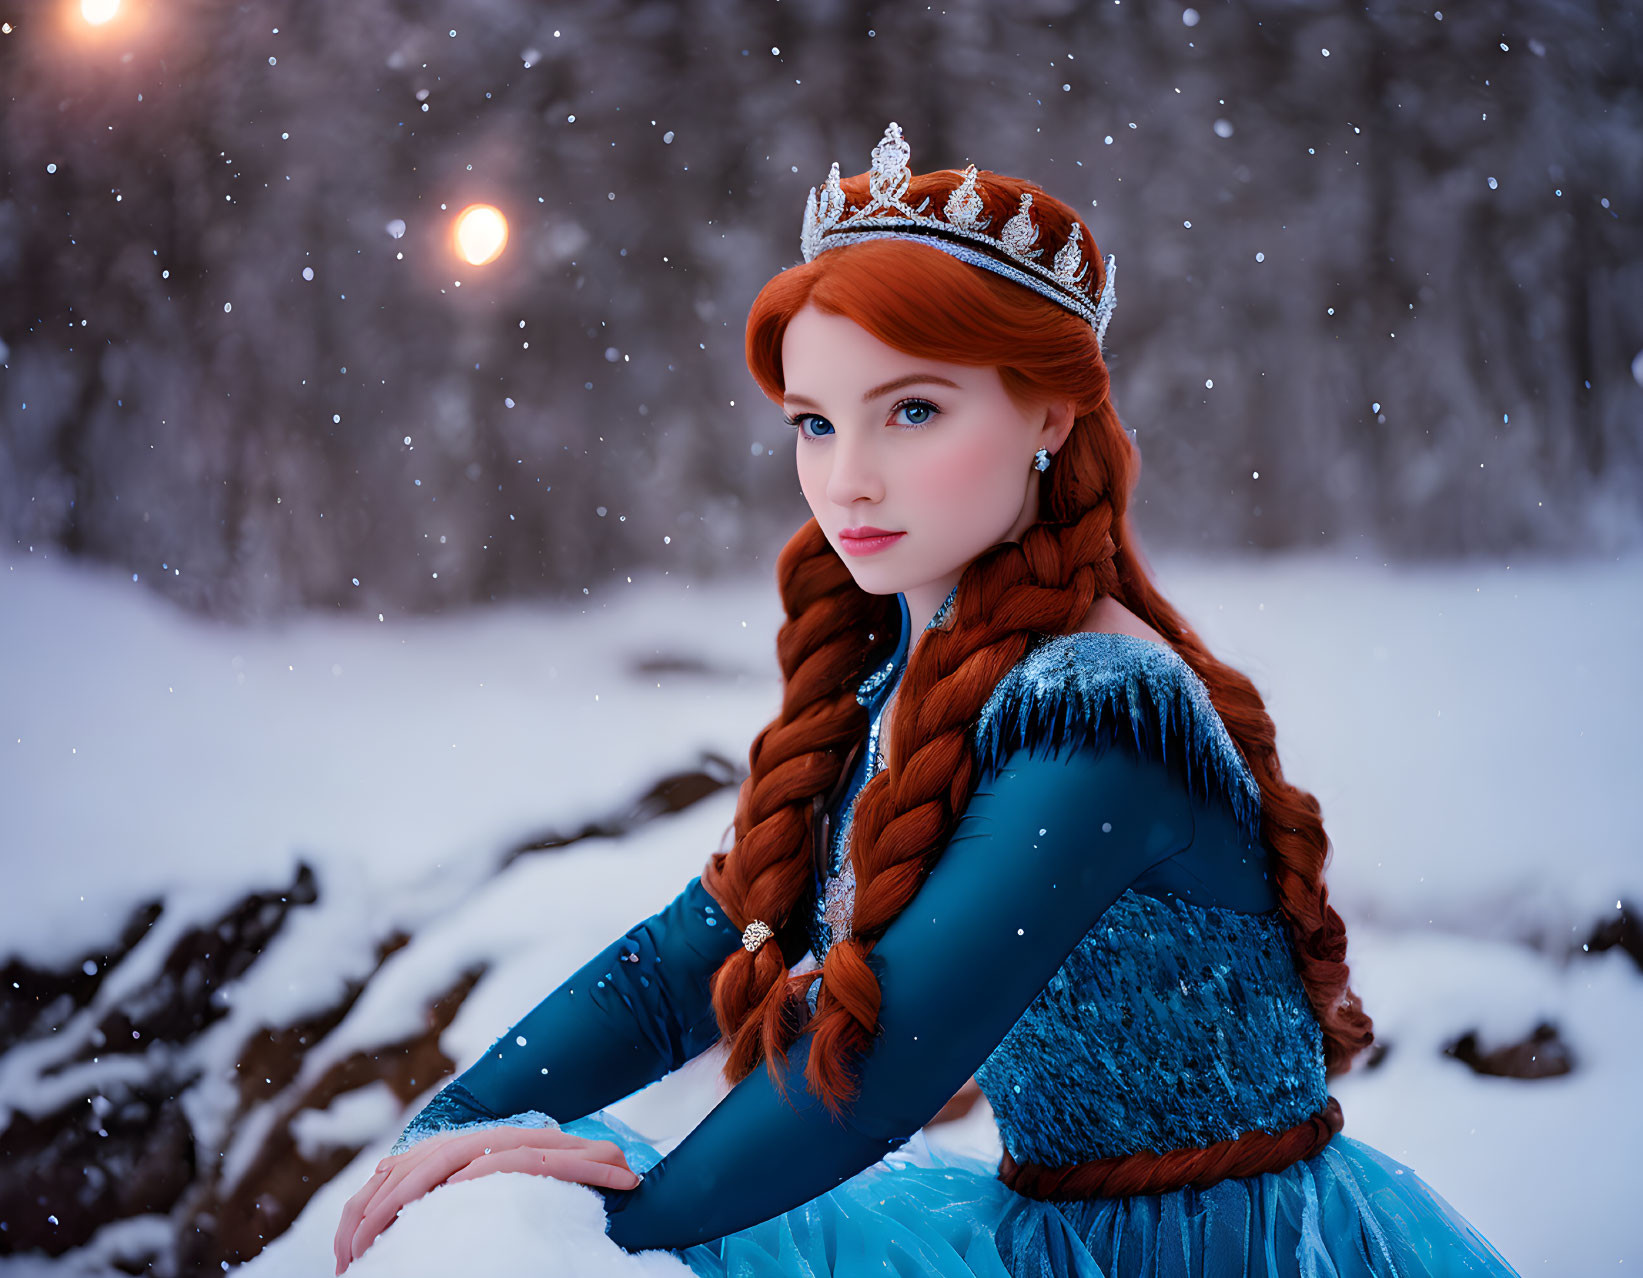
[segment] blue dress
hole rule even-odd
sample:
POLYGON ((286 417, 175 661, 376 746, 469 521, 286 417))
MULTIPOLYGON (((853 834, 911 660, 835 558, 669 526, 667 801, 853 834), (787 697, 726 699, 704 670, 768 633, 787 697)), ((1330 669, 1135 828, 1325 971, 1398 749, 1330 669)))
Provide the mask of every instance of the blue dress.
MULTIPOLYGON (((881 985, 880 1034, 857 1068, 858 1097, 841 1121, 806 1090, 807 1033, 789 1051, 780 1096, 763 1065, 739 1083, 667 1156, 602 1108, 674 1070, 718 1040, 707 981, 741 939, 698 879, 569 977, 413 1118, 395 1148, 453 1126, 556 1123, 575 1135, 616 1141, 642 1180, 632 1191, 603 1190, 609 1237, 628 1251, 669 1248, 696 1273, 721 1278, 844 1278, 885 1273, 996 1278, 1155 1278, 1219 1274, 1257 1278, 1515 1274, 1500 1254, 1413 1171, 1345 1133, 1285 1170, 1151 1195, 1047 1201, 1015 1192, 985 1160, 931 1148, 920 1131, 972 1075, 993 1107, 1002 1144, 1017 1161, 1059 1166, 1134 1152, 1206 1146, 1254 1130, 1285 1131, 1327 1103, 1321 1031, 1296 970, 1259 830, 1260 791, 1194 671, 1166 644, 1106 632, 1043 637, 997 686, 974 726, 982 780, 936 865, 868 957, 881 985)), ((855 796, 879 768, 877 724, 908 656, 910 621, 903 597, 897 652, 858 688, 873 728, 842 796, 810 904, 776 934, 789 965, 817 960, 848 930, 853 881, 845 852, 855 796)))

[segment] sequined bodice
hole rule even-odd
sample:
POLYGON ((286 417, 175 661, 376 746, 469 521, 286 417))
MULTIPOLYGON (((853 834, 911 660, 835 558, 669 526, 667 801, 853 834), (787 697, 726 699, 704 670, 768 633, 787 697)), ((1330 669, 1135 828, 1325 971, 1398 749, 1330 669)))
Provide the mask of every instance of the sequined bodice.
POLYGON ((1159 1151, 1208 1145, 1252 1129, 1279 1130, 1298 1124, 1326 1104, 1321 1032, 1291 958, 1285 920, 1276 912, 1248 914, 1126 891, 1101 917, 975 1075, 997 1118, 1002 1140, 1015 1159, 1060 1165, 1147 1149, 1159 1151))

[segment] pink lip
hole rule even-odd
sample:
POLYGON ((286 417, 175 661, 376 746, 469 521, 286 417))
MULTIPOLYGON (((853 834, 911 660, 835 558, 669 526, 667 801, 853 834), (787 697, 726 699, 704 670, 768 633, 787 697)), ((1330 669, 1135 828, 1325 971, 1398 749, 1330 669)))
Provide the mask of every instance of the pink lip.
POLYGON ((868 555, 877 553, 897 543, 906 534, 901 532, 862 536, 852 535, 852 532, 841 532, 840 540, 847 553, 858 556, 868 555))

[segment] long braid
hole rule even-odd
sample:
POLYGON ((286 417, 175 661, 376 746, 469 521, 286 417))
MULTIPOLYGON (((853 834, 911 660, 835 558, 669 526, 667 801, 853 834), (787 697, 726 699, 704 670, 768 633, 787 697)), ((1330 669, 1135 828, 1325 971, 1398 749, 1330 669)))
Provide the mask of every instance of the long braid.
MULTIPOLYGON (((842 749, 865 731, 866 713, 847 689, 860 679, 872 654, 864 637, 870 632, 894 642, 895 601, 872 597, 858 589, 813 519, 792 537, 777 560, 777 576, 788 617, 778 633, 777 650, 784 681, 782 711, 755 738, 750 749, 750 772, 738 792, 733 849, 712 854, 701 880, 739 930, 757 917, 779 929, 810 886, 810 815, 813 797, 834 787, 842 767, 842 749)), ((711 995, 719 1024, 731 1027, 726 1075, 733 1083, 755 1068, 764 1053, 763 1025, 788 973, 779 946, 767 943, 755 955, 739 948, 715 973, 711 995)))

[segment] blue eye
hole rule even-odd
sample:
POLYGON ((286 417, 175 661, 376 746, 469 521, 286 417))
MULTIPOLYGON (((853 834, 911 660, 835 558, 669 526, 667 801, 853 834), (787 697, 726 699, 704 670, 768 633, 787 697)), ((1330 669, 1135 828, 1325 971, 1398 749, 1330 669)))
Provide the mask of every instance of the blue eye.
POLYGON ((918 428, 928 425, 933 415, 941 411, 929 402, 917 399, 909 399, 898 404, 893 412, 909 411, 918 412, 922 411, 928 414, 923 420, 908 422, 911 427, 918 428))
POLYGON ((830 431, 832 426, 822 418, 817 417, 813 414, 798 414, 792 417, 783 417, 789 426, 796 428, 800 440, 813 440, 822 437, 808 434, 803 430, 803 422, 813 419, 827 426, 830 431))
MULTIPOLYGON (((907 420, 905 428, 917 431, 928 426, 935 415, 943 410, 925 400, 913 398, 901 401, 891 411, 892 418, 903 411, 924 414, 922 420, 907 420)), ((813 441, 828 437, 824 434, 809 434, 804 428, 804 422, 813 420, 826 428, 829 433, 836 433, 830 422, 816 414, 802 413, 790 417, 784 416, 785 424, 795 428, 801 440, 813 441)))

